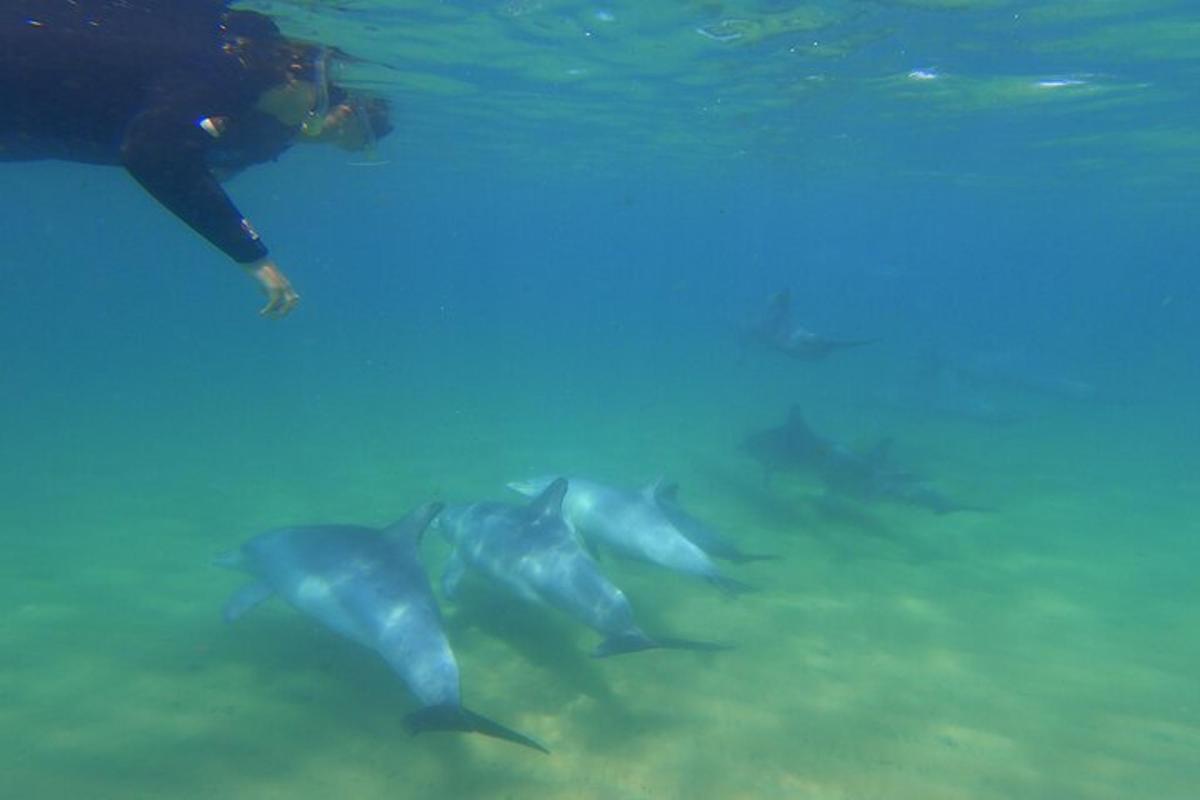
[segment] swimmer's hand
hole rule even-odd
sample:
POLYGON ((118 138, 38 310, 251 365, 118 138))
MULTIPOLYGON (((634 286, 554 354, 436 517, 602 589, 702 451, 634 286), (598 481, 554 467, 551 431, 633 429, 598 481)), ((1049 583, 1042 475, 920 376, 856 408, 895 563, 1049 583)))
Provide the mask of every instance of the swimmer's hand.
POLYGON ((276 318, 282 318, 292 311, 299 304, 300 296, 295 291, 287 278, 277 265, 268 256, 244 266, 247 270, 259 283, 267 295, 268 299, 267 303, 260 311, 260 315, 276 318))

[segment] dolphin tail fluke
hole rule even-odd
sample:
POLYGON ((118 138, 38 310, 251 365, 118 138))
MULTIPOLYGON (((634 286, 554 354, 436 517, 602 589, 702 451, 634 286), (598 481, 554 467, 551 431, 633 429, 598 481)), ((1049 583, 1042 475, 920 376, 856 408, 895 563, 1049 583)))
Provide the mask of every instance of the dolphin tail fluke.
POLYGON ((651 649, 671 649, 704 652, 714 652, 731 649, 730 645, 668 637, 652 638, 639 632, 609 636, 593 650, 592 655, 597 658, 639 652, 651 649))
POLYGON ((669 649, 684 650, 700 652, 718 652, 733 649, 731 645, 719 643, 700 641, 669 637, 660 637, 655 640, 658 647, 669 649))
POLYGON ((744 582, 718 574, 706 576, 705 580, 709 583, 730 595, 739 595, 757 592, 758 588, 744 582))
POLYGON ((405 722, 411 734, 430 732, 471 732, 514 743, 549 754, 549 750, 535 740, 461 706, 445 704, 425 707, 406 715, 405 722))
POLYGON ((604 639, 592 652, 592 656, 596 658, 602 658, 615 655, 628 654, 661 647, 661 643, 639 632, 612 635, 604 639))

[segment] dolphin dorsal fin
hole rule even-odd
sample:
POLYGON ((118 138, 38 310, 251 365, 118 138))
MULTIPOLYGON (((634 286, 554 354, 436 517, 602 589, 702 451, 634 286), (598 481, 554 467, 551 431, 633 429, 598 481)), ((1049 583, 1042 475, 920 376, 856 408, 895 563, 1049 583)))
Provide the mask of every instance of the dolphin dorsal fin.
POLYGON ((765 327, 773 332, 778 332, 790 326, 791 320, 791 294, 789 289, 782 289, 771 296, 765 319, 765 327))
POLYGON ((808 426, 805 420, 803 412, 799 405, 793 404, 789 409, 787 421, 787 427, 795 429, 808 430, 808 426))
POLYGON ((568 489, 568 481, 560 476, 553 481, 530 503, 528 507, 532 514, 536 517, 561 515, 563 501, 568 489))
POLYGON ((816 440, 818 438, 806 421, 804 413, 799 405, 792 405, 790 408, 785 429, 790 436, 798 436, 805 440, 816 440))
POLYGON ((385 529, 384 534, 388 536, 411 536, 419 545, 422 540, 425 532, 433 520, 444 509, 444 504, 439 502, 430 502, 419 507, 385 529))
POLYGON ((865 455, 868 460, 877 465, 882 466, 888 463, 891 459, 891 452, 894 440, 890 437, 886 437, 879 440, 865 455))

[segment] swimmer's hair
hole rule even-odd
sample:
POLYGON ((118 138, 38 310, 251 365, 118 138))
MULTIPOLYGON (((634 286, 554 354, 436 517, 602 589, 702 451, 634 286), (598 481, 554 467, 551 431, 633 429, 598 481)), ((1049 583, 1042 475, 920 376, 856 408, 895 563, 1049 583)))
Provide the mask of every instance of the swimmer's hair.
POLYGON ((224 31, 227 35, 255 40, 262 42, 283 39, 281 31, 271 18, 253 11, 233 10, 225 13, 223 20, 224 31))

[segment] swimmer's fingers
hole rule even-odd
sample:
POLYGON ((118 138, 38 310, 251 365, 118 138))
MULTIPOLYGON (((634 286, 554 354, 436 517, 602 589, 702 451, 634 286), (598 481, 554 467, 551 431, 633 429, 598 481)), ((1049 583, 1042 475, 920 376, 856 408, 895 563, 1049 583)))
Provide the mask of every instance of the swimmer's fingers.
POLYGON ((296 308, 301 297, 289 286, 275 287, 269 292, 269 299, 267 303, 260 311, 260 315, 272 318, 283 318, 296 308))
POLYGON ((273 318, 278 317, 277 310, 279 303, 279 296, 272 292, 269 295, 268 301, 266 305, 260 309, 259 314, 260 316, 273 318))
POLYGON ((282 296, 278 290, 272 288, 267 290, 268 298, 266 305, 259 311, 260 316, 269 317, 279 317, 278 312, 282 304, 282 296))
POLYGON ((300 299, 283 272, 270 259, 264 258, 248 266, 248 270, 257 281, 267 296, 267 303, 259 312, 261 316, 273 318, 282 318, 295 309, 300 299))

